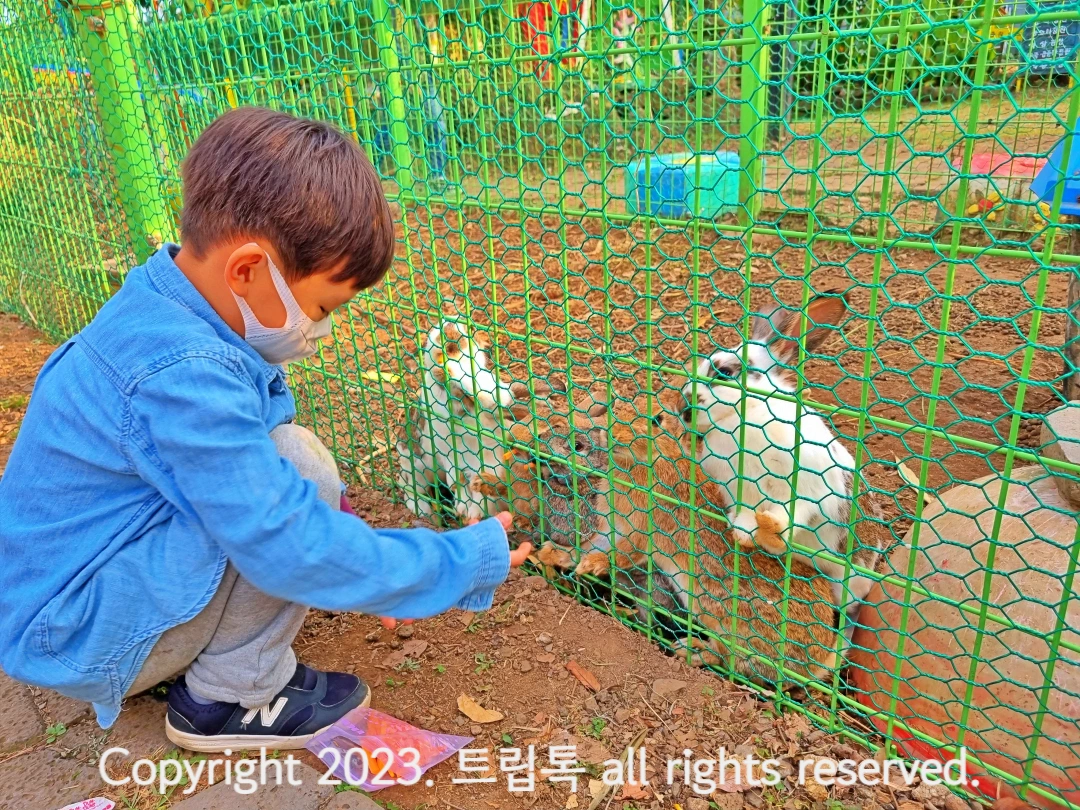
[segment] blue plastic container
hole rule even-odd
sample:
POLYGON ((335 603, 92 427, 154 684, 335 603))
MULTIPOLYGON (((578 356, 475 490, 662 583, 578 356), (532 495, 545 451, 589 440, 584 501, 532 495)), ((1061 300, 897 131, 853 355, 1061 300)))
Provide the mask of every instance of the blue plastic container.
MULTIPOLYGON (((656 216, 670 218, 690 218, 694 204, 696 164, 694 152, 679 152, 650 156, 647 173, 646 160, 642 158, 628 163, 625 172, 625 190, 628 212, 633 213, 650 213, 656 216), (649 195, 647 208, 646 203, 647 190, 649 195)), ((736 210, 739 202, 740 161, 738 153, 726 151, 701 154, 700 195, 697 214, 706 219, 736 210)))
POLYGON ((1032 181, 1030 188, 1040 201, 1052 204, 1059 185, 1063 184, 1064 188, 1060 211, 1062 215, 1080 217, 1080 130, 1073 134, 1073 141, 1070 153, 1070 165, 1063 168, 1065 137, 1056 145, 1048 161, 1032 181))

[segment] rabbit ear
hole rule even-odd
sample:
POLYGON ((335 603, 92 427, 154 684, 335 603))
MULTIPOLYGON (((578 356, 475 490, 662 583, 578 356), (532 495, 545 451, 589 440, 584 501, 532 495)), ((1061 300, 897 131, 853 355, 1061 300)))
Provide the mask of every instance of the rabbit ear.
MULTIPOLYGON (((768 346, 775 357, 782 362, 789 363, 797 357, 803 322, 802 313, 798 310, 783 310, 778 308, 767 314, 760 315, 755 319, 753 339, 768 346)), ((848 310, 846 293, 834 289, 815 296, 808 303, 806 309, 806 321, 805 346, 808 351, 816 350, 835 331, 833 327, 839 325, 848 310)))

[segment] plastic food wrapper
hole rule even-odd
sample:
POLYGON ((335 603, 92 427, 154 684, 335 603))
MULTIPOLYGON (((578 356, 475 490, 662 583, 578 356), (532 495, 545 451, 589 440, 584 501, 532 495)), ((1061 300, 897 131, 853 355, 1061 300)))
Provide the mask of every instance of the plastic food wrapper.
POLYGON ((59 810, 112 810, 115 806, 113 801, 101 797, 84 800, 73 804, 67 805, 59 810))
POLYGON ((405 785, 416 784, 427 770, 450 757, 475 739, 432 732, 417 728, 401 720, 369 708, 357 708, 309 741, 305 747, 317 756, 328 768, 328 772, 341 781, 370 792, 397 784, 405 785))

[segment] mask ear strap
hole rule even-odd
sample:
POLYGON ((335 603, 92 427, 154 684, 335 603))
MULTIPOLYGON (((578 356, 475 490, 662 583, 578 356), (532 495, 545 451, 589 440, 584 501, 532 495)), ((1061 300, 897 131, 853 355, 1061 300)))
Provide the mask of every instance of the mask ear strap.
POLYGON ((289 328, 303 322, 304 314, 280 271, 267 252, 266 257, 268 267, 275 287, 287 313, 285 328, 289 328))

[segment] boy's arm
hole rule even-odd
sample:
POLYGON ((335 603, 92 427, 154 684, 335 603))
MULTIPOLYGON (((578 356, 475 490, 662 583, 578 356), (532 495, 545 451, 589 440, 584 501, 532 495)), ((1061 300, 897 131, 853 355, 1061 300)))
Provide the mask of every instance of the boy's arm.
POLYGON ((428 530, 374 530, 356 517, 333 509, 319 499, 314 484, 300 477, 294 466, 280 457, 261 417, 262 400, 226 360, 198 355, 182 359, 142 380, 132 396, 128 448, 135 467, 195 527, 215 540, 242 575, 266 593, 303 604, 330 610, 355 610, 387 616, 423 618, 456 606, 470 610, 483 610, 491 605, 494 588, 506 578, 510 561, 506 532, 494 518, 461 530, 439 533, 428 530))

